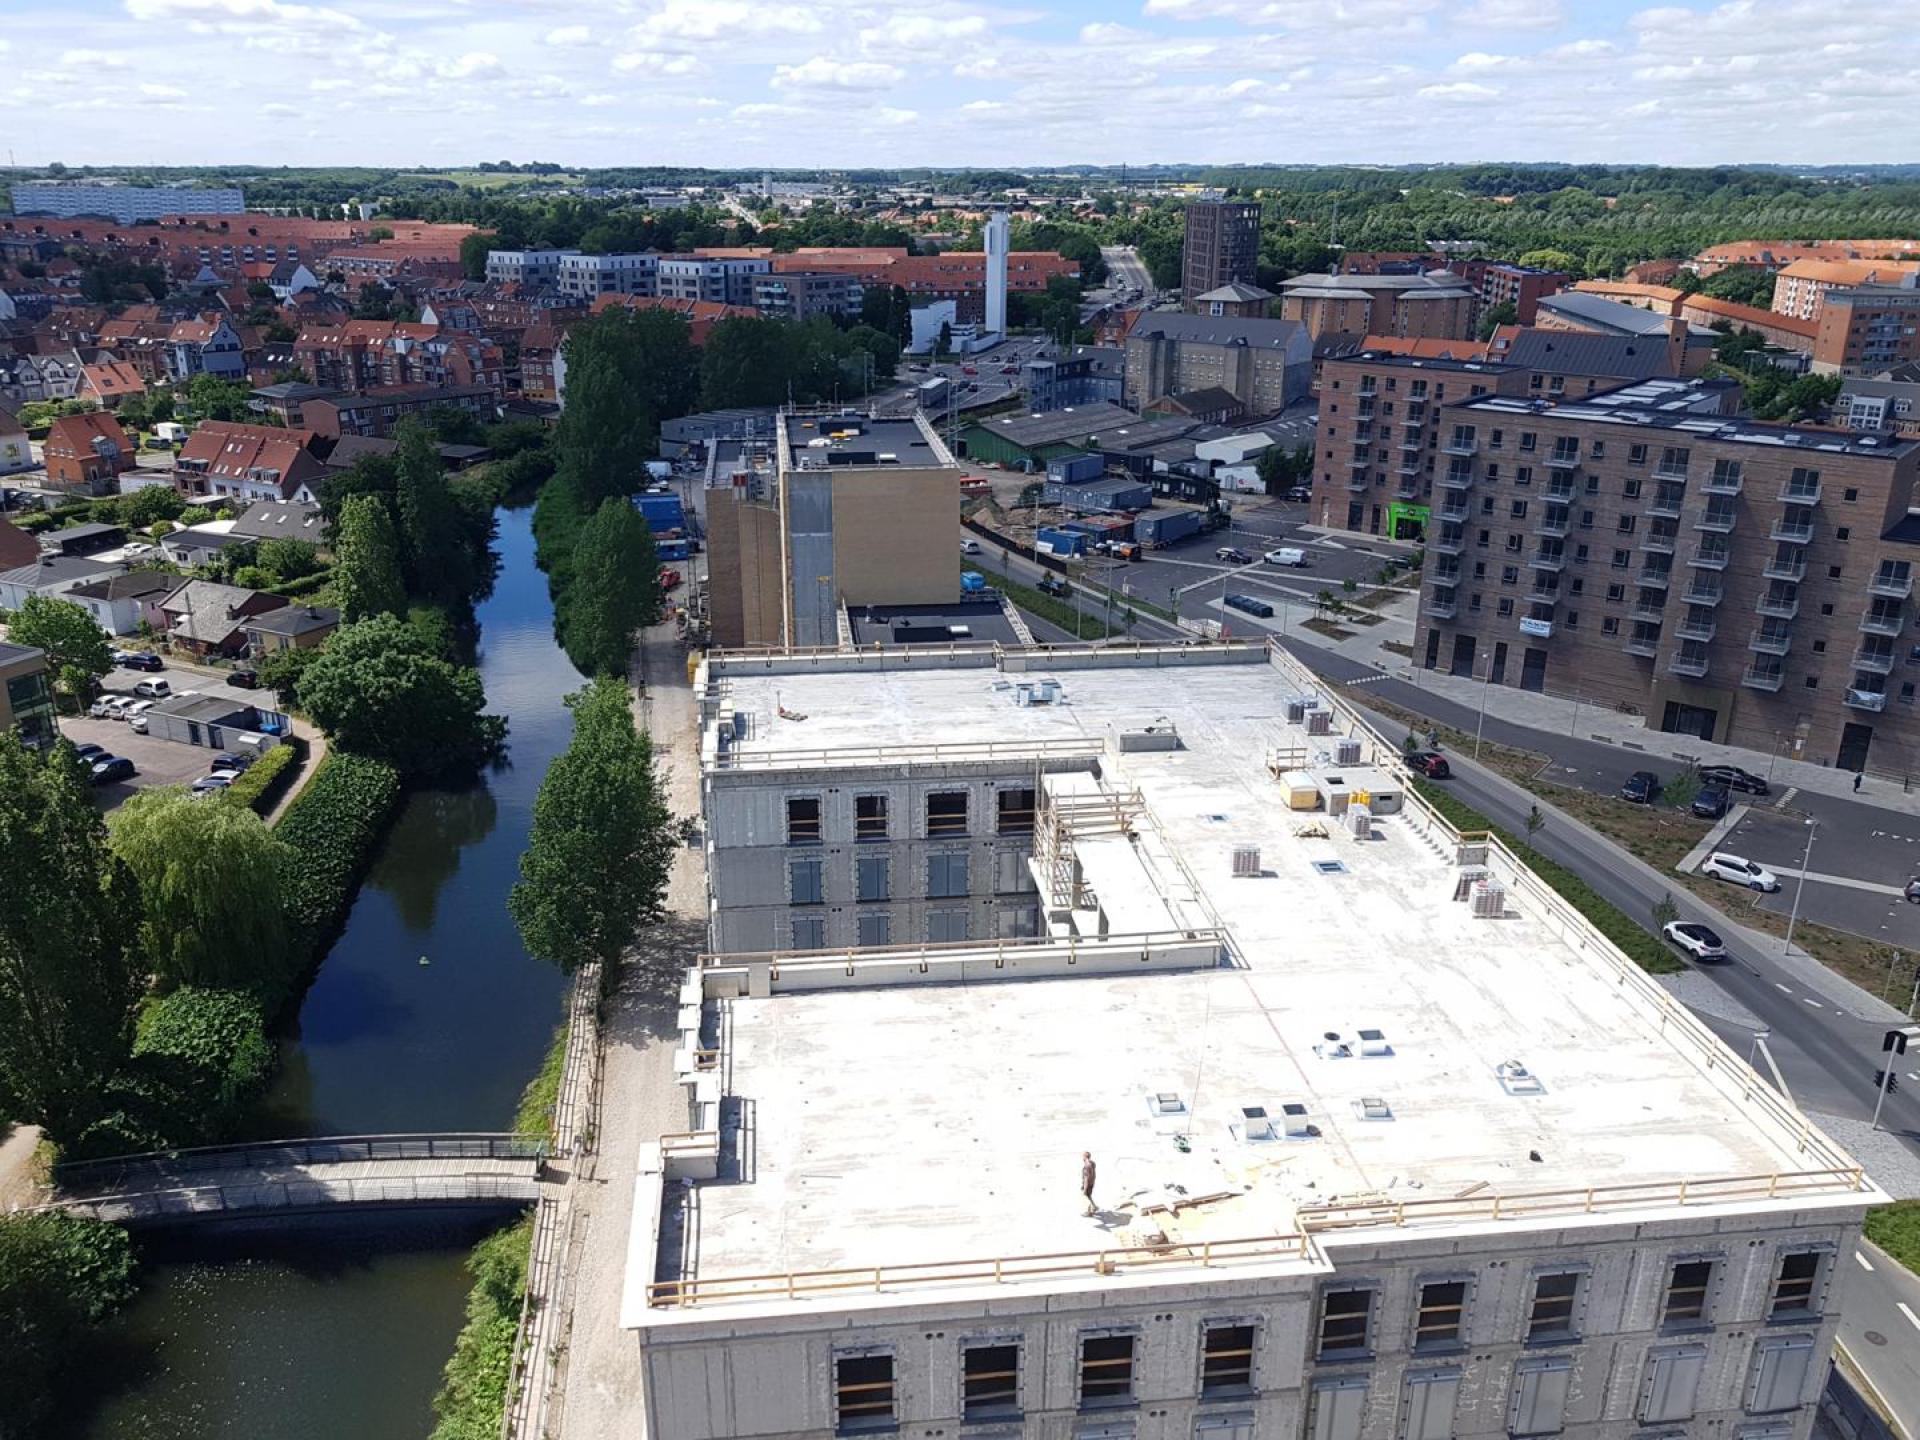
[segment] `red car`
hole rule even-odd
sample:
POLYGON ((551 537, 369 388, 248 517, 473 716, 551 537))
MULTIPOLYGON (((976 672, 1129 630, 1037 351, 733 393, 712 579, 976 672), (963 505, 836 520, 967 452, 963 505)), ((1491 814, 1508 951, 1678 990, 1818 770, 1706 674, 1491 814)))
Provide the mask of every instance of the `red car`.
POLYGON ((1450 766, 1445 757, 1436 752, 1428 751, 1420 751, 1409 755, 1406 762, 1410 768, 1428 778, 1437 780, 1450 778, 1450 766))
POLYGON ((681 584, 683 576, 677 569, 663 568, 659 575, 662 590, 670 590, 681 584))

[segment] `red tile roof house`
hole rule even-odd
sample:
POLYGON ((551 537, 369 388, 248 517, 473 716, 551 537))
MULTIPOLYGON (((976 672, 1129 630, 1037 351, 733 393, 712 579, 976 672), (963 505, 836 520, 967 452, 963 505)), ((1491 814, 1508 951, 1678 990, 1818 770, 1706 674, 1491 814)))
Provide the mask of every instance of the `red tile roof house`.
POLYGON ((96 400, 106 409, 117 410, 125 400, 146 395, 147 384, 138 371, 126 362, 106 361, 83 367, 80 388, 80 397, 96 400))
POLYGON ((205 420, 193 431, 174 459, 173 480, 176 489, 187 498, 230 497, 246 500, 317 500, 319 481, 328 472, 315 453, 316 436, 313 431, 205 420))
POLYGON ((113 415, 103 411, 62 417, 54 421, 42 449, 50 486, 97 495, 110 495, 118 492, 118 475, 135 467, 136 455, 128 438, 113 415))

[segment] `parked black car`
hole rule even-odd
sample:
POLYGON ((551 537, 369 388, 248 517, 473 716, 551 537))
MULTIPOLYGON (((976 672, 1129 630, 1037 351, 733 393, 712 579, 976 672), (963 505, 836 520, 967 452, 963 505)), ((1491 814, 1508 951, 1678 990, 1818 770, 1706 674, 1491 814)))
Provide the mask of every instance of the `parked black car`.
POLYGON ((107 755, 93 762, 90 773, 90 784, 98 786, 133 778, 138 772, 133 762, 129 758, 107 755))
POLYGON ((209 772, 228 770, 238 771, 246 769, 251 762, 250 757, 234 752, 220 752, 214 756, 209 766, 209 772))
POLYGON ((1716 820, 1725 816, 1729 807, 1729 790, 1723 785, 1711 785, 1702 789, 1695 797, 1690 808, 1694 817, 1716 820))
POLYGON ((1271 618, 1275 612, 1272 605, 1255 597, 1241 594, 1229 594, 1224 597, 1224 604, 1229 607, 1259 618, 1271 618))
POLYGON ((1409 767, 1428 778, 1437 780, 1450 778, 1451 772, 1449 763, 1445 757, 1436 752, 1428 751, 1419 751, 1411 754, 1406 758, 1409 767))
POLYGON ((227 683, 235 688, 248 689, 258 688, 259 682, 259 676, 257 671, 251 668, 237 668, 230 673, 227 678, 227 683))
POLYGON ((1663 783, 1656 773, 1648 771, 1637 771, 1632 774, 1622 788, 1620 794, 1621 798, 1636 804, 1652 804, 1657 801, 1663 783))
POLYGON ((125 668, 149 672, 157 672, 164 669, 164 663, 159 655, 152 652, 128 652, 118 662, 125 668))
POLYGON ((1768 781, 1737 766, 1727 765, 1707 765, 1699 768, 1698 773, 1703 783, 1709 786, 1724 786, 1730 791, 1758 796, 1767 796, 1770 792, 1768 781))
POLYGON ((1037 587, 1042 593, 1058 596, 1067 594, 1069 588, 1065 579, 1050 573, 1040 578, 1037 587))
POLYGON ((88 743, 77 746, 75 750, 76 759, 89 768, 98 760, 108 758, 109 754, 105 747, 97 744, 88 743))

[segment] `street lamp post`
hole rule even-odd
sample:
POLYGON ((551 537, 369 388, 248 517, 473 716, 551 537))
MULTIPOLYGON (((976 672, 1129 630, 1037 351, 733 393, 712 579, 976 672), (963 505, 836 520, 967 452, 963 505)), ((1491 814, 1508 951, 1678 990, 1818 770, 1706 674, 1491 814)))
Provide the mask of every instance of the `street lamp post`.
POLYGON ((1483 689, 1475 737, 1474 760, 1479 760, 1493 664, 1490 656, 1483 679, 1483 689))
POLYGON ((1805 820, 1808 830, 1807 841, 1803 853, 1803 862, 1798 879, 1786 934, 1784 953, 1791 953, 1793 935, 1807 872, 1810 865, 1811 848, 1817 831, 1817 819, 1809 815, 1805 820))

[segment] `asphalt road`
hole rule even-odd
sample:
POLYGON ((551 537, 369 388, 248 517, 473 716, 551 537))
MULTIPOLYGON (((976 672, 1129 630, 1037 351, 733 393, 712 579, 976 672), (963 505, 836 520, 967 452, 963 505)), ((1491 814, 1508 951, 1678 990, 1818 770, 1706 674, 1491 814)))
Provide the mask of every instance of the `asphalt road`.
POLYGON ((1870 1242, 1863 1240, 1854 1253, 1839 1260, 1845 1268, 1840 1337, 1853 1357, 1869 1375, 1884 1400, 1911 1433, 1920 1433, 1920 1280, 1870 1242))

